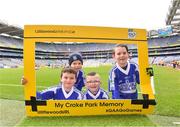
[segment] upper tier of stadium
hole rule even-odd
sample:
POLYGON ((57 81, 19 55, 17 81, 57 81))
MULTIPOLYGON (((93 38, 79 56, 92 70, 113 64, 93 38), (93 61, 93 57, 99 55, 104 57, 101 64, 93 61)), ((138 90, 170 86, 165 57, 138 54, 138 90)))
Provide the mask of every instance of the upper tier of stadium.
MULTIPOLYGON (((74 52, 84 51, 82 52, 91 51, 97 51, 108 50, 112 50, 115 44, 107 44, 109 43, 103 44, 99 44, 95 42, 89 43, 56 43, 48 42, 46 43, 37 43, 36 46, 36 50, 43 51, 60 52, 69 52, 76 51, 74 52)), ((155 38, 148 39, 148 47, 151 48, 162 47, 167 46, 171 46, 180 44, 180 36, 178 35, 175 35, 171 36, 155 38)), ((7 47, 12 48, 23 49, 23 39, 9 37, 7 36, 0 35, 0 47, 7 47)), ((133 45, 129 45, 130 50, 136 47, 133 45)))

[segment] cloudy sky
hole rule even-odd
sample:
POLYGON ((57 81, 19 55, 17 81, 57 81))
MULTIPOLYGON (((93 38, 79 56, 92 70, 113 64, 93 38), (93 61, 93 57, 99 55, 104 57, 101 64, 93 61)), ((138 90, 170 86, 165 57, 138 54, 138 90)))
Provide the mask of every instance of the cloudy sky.
POLYGON ((0 0, 1 5, 0 10, 0 22, 4 22, 9 24, 18 26, 23 28, 24 25, 29 24, 43 24, 64 25, 76 25, 99 26, 117 27, 140 28, 144 28, 148 30, 162 28, 166 27, 165 21, 168 10, 171 0, 0 0))

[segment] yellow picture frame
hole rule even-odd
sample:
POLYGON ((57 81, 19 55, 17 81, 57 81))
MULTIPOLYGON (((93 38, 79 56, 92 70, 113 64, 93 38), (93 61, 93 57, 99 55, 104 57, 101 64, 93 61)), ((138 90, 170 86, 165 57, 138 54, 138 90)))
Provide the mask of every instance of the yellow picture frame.
POLYGON ((111 27, 82 26, 45 25, 25 25, 24 30, 24 76, 29 82, 24 86, 25 92, 25 102, 26 112, 27 116, 72 116, 95 115, 100 115, 123 114, 149 114, 153 112, 156 103, 151 86, 150 77, 152 74, 152 68, 150 68, 148 61, 148 47, 146 35, 146 30, 144 29, 115 28, 111 27), (41 101, 36 99, 36 91, 35 68, 35 46, 36 42, 83 42, 88 43, 92 42, 101 43, 118 43, 120 44, 126 42, 126 44, 136 44, 138 48, 138 60, 140 76, 140 86, 143 98, 144 99, 132 100, 112 100, 114 99, 104 100, 51 100, 41 101))

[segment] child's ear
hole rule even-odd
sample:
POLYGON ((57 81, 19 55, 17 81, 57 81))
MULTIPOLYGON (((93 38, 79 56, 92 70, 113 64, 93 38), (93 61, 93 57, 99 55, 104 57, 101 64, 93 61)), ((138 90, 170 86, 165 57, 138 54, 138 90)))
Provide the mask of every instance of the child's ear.
POLYGON ((60 78, 60 83, 62 83, 62 78, 60 78))
POLYGON ((114 60, 115 56, 115 53, 112 53, 112 57, 114 60))

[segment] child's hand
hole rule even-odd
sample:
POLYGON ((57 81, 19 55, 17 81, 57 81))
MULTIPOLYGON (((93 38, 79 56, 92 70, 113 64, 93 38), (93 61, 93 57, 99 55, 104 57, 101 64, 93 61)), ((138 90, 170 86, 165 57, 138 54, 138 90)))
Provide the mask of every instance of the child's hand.
POLYGON ((24 79, 24 75, 21 79, 21 83, 22 85, 26 85, 28 82, 28 81, 25 77, 24 79))

